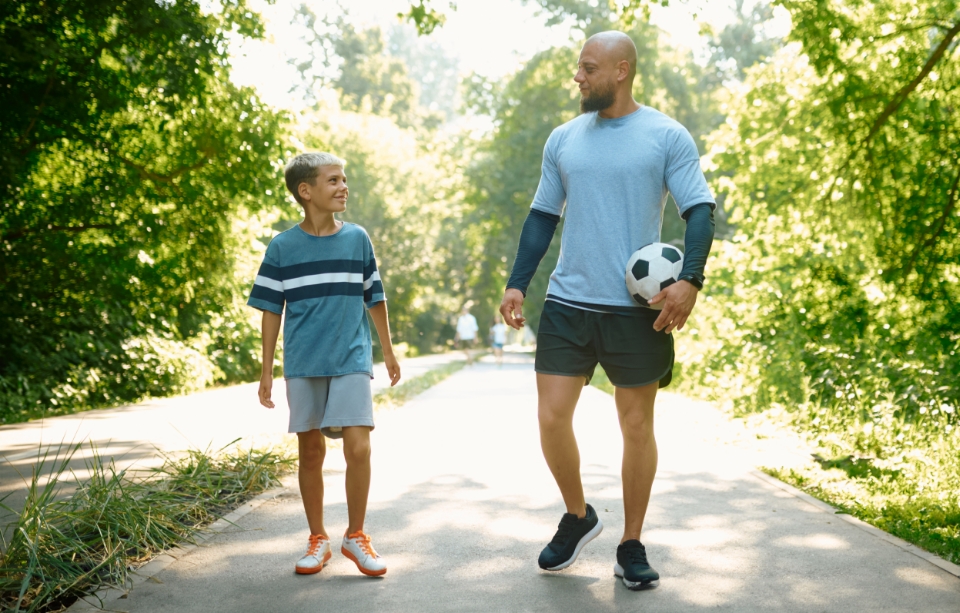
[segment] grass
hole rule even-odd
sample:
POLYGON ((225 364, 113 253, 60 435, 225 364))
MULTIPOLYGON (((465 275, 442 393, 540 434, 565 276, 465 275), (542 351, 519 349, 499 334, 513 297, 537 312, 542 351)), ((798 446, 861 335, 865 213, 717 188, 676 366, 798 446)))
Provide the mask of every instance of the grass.
POLYGON ((0 611, 47 612, 64 610, 78 598, 103 587, 126 585, 129 573, 159 553, 179 543, 192 540, 199 530, 222 514, 267 489, 278 485, 280 476, 291 469, 295 460, 287 453, 271 450, 191 451, 181 457, 166 456, 161 467, 150 470, 146 476, 134 476, 116 468, 112 461, 105 461, 94 448, 93 456, 84 463, 92 476, 69 496, 61 495, 67 481, 74 481, 69 465, 80 444, 44 457, 34 468, 24 507, 3 533, 11 535, 0 561, 0 611), (54 469, 43 485, 41 475, 48 464, 54 469))
POLYGON ((439 367, 394 387, 387 388, 374 396, 373 401, 375 410, 396 408, 462 369, 467 364, 462 361, 457 361, 439 367))
POLYGON ((764 472, 794 486, 847 513, 956 564, 960 564, 960 436, 943 429, 915 424, 910 436, 897 439, 898 435, 871 432, 866 446, 862 432, 859 437, 850 429, 832 432, 818 440, 820 451, 811 465, 795 469, 763 468, 764 472), (877 438, 888 439, 886 444, 877 444, 877 438))

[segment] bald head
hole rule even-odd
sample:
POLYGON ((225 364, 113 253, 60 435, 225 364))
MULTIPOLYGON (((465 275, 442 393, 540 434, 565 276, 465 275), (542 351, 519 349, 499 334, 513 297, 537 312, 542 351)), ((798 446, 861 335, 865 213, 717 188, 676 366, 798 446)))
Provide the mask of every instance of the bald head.
POLYGON ((623 61, 628 63, 629 79, 631 83, 636 73, 637 59, 637 48, 632 39, 624 33, 617 31, 605 31, 591 36, 584 45, 583 50, 589 50, 597 54, 603 63, 618 64, 623 61))

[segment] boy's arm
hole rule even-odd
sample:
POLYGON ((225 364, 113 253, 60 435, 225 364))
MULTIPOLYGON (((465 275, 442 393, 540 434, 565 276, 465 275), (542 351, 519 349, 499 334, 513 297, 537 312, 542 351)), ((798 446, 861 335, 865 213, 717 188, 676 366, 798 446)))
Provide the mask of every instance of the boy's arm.
POLYGON ((396 385, 401 376, 400 368, 399 364, 394 355, 390 334, 388 316, 386 301, 381 301, 368 309, 374 323, 380 342, 384 358, 384 362, 388 372, 391 382, 391 386, 396 385))
POLYGON ((273 367, 275 352, 281 324, 281 315, 263 309, 262 322, 262 370, 259 391, 259 400, 262 405, 271 409, 276 406, 271 399, 273 378, 273 367))

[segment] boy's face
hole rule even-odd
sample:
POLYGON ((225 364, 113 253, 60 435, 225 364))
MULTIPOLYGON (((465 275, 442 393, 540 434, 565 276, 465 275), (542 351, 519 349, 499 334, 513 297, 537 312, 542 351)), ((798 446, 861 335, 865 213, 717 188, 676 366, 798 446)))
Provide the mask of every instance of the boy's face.
POLYGON ((349 192, 346 175, 343 168, 336 166, 323 166, 314 181, 314 185, 304 182, 299 184, 298 193, 306 206, 311 206, 325 212, 341 212, 346 210, 346 205, 349 192))

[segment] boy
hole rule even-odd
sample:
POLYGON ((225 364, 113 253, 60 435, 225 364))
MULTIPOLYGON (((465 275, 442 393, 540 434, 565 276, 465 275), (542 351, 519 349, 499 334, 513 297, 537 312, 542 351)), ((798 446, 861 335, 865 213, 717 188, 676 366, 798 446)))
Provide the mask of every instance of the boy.
POLYGON ((362 227, 335 219, 335 213, 344 212, 349 192, 342 159, 328 153, 310 153, 297 155, 285 168, 285 184, 304 211, 304 221, 274 238, 268 247, 247 304, 262 311, 263 366, 259 390, 260 404, 272 409, 272 368, 283 310, 286 305, 284 329, 284 373, 290 414, 289 431, 299 435, 299 485, 311 534, 307 551, 294 567, 297 574, 319 573, 332 554, 329 538, 323 523, 323 464, 326 438, 342 438, 346 465, 346 489, 349 523, 340 550, 367 576, 381 576, 388 570, 384 559, 377 554, 363 530, 370 480, 370 432, 374 426, 370 380, 372 376, 372 345, 365 309, 369 311, 378 333, 392 386, 400 380, 400 369, 392 349, 385 298, 370 239, 362 227))

